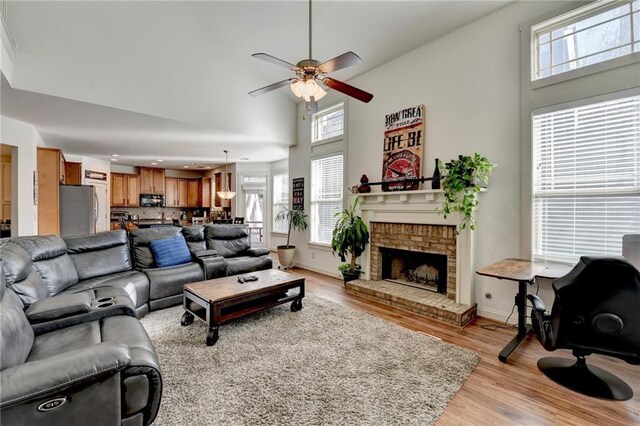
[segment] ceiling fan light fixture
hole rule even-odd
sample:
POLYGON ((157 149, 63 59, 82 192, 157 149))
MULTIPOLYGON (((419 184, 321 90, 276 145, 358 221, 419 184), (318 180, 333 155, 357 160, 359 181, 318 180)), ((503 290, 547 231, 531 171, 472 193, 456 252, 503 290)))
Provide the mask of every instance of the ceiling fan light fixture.
POLYGON ((302 97, 305 84, 302 80, 298 80, 296 81, 290 85, 290 88, 292 92, 295 96, 300 98, 302 97))

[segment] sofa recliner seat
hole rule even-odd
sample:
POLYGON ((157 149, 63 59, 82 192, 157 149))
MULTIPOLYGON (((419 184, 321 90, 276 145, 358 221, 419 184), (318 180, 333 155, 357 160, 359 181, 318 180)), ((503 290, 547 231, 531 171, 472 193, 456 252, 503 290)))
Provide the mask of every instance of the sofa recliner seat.
MULTIPOLYGON (((162 389, 161 373, 156 353, 141 323, 134 317, 121 315, 88 322, 44 333, 35 333, 24 312, 24 305, 14 292, 4 285, 0 285, 0 424, 15 424, 45 425, 54 424, 77 425, 91 424, 96 425, 148 425, 154 420, 159 407, 162 389)), ((0 266, 4 282, 4 259, 0 266)))
POLYGON ((248 273, 272 268, 272 261, 269 255, 270 251, 265 248, 252 248, 250 231, 247 225, 240 224, 235 225, 208 224, 204 226, 204 236, 207 249, 216 251, 218 255, 225 259, 225 275, 232 275, 248 273))

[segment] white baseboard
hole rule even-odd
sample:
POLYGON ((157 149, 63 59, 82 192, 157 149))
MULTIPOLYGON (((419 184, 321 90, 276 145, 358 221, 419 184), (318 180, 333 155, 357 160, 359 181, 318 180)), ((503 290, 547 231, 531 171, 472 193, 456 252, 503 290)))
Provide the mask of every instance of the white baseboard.
MULTIPOLYGON (((477 314, 481 317, 487 318, 501 322, 505 322, 509 316, 509 312, 506 312, 488 308, 484 308, 478 307, 477 314)), ((509 321, 510 324, 516 324, 518 318, 517 311, 515 310, 509 321)))
POLYGON ((326 275, 332 277, 341 279, 341 276, 338 270, 319 267, 315 266, 317 265, 310 264, 303 262, 295 261, 294 264, 295 266, 315 272, 326 275))

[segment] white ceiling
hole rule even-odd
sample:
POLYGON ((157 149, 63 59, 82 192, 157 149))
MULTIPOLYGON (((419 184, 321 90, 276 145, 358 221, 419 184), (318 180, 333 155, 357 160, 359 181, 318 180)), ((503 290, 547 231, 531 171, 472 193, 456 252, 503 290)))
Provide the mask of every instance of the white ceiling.
MULTIPOLYGON (((35 124, 47 145, 60 147, 67 153, 107 159, 114 153, 120 154, 120 164, 143 165, 162 157, 165 166, 180 166, 191 163, 218 164, 224 161, 223 149, 230 149, 230 162, 246 156, 251 161, 273 161, 287 157, 288 146, 295 143, 296 123, 295 99, 286 88, 254 98, 246 94, 252 90, 292 76, 287 70, 250 57, 254 52, 264 52, 294 63, 307 57, 307 1, 261 1, 157 2, 7 2, 7 18, 9 30, 17 45, 11 86, 2 78, 2 114, 35 124)), ((364 60, 362 64, 334 73, 333 77, 344 81, 374 68, 444 35, 505 5, 505 1, 316 1, 313 5, 313 59, 324 61, 350 50, 355 52, 364 60)), ((375 95, 376 87, 361 87, 375 95)))

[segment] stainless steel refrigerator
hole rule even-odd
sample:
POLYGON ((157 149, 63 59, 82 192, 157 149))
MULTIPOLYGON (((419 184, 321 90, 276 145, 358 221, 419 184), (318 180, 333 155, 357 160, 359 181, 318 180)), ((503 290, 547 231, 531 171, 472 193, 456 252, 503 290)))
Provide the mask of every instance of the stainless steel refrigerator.
POLYGON ((94 186, 88 185, 59 185, 59 191, 60 213, 60 230, 61 236, 69 236, 87 234, 96 232, 96 223, 98 216, 98 204, 94 186))

